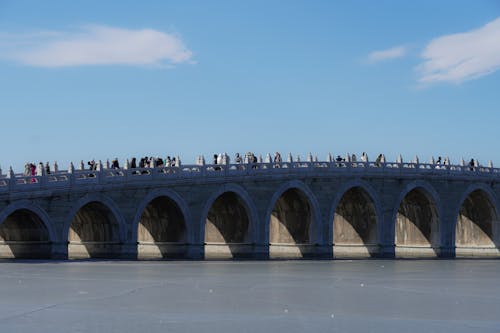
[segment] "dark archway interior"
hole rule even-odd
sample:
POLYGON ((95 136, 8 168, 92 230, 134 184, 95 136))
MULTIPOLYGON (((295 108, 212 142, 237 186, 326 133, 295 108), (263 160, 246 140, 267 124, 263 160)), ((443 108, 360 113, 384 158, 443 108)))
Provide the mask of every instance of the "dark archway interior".
POLYGON ((439 221, 435 204, 429 199, 422 189, 417 188, 409 192, 402 201, 398 210, 396 221, 396 229, 395 231, 396 245, 409 246, 430 246, 434 247, 439 246, 440 241, 439 236, 439 221))
POLYGON ((96 202, 91 202, 82 207, 77 213, 72 221, 69 233, 69 242, 119 242, 119 225, 110 209, 102 203, 96 202))
POLYGON ((476 190, 467 197, 461 206, 456 226, 456 246, 474 247, 481 246, 495 246, 494 238, 493 229, 493 224, 497 219, 497 215, 493 205, 484 191, 476 190))
POLYGON ((206 218, 205 237, 205 243, 245 243, 249 242, 249 218, 246 206, 241 198, 235 192, 226 192, 217 198, 211 207, 206 218))
POLYGON ((377 216, 374 204, 367 192, 358 186, 347 191, 343 196, 335 211, 334 224, 334 235, 333 239, 335 244, 358 245, 372 245, 377 244, 377 216))
POLYGON ((277 201, 272 211, 270 225, 270 243, 295 244, 310 244, 309 230, 312 220, 312 211, 307 198, 299 189, 289 189, 283 193, 277 201))
POLYGON ((174 201, 167 197, 158 197, 150 202, 142 214, 138 228, 138 242, 185 242, 186 232, 186 228, 183 213, 174 201))
POLYGON ((4 243, 9 247, 11 254, 3 257, 28 258, 50 258, 50 238, 47 230, 41 219, 32 211, 25 209, 21 209, 12 213, 0 226, 0 242, 4 243))

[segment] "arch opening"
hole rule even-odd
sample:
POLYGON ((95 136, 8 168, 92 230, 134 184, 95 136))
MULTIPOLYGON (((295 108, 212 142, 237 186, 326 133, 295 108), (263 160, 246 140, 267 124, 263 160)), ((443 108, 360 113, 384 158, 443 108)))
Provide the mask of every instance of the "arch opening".
POLYGON ((333 225, 333 237, 335 249, 334 255, 338 256, 375 256, 378 252, 377 214, 374 202, 366 191, 360 187, 354 187, 345 192, 335 210, 333 225))
POLYGON ((310 229, 313 219, 311 206, 305 194, 296 188, 292 188, 285 191, 280 197, 275 204, 271 214, 269 231, 270 235, 269 239, 271 244, 291 244, 295 245, 306 244, 310 244, 310 229))
POLYGON ((455 244, 457 248, 497 248, 500 243, 498 240, 498 233, 497 226, 498 216, 495 207, 485 192, 481 190, 476 190, 469 194, 460 207, 455 229, 456 234, 455 239, 455 244))
POLYGON ((138 256, 141 258, 175 258, 183 255, 185 251, 186 236, 186 227, 184 215, 175 201, 165 196, 161 196, 154 199, 147 205, 142 214, 137 228, 138 256))
POLYGON ((6 218, 0 226, 0 258, 50 258, 51 254, 51 244, 48 231, 41 219, 37 214, 27 209, 20 209, 15 211, 6 218))
POLYGON ((102 203, 95 201, 87 204, 80 208, 73 218, 70 227, 68 237, 68 256, 71 258, 113 258, 119 256, 120 252, 120 247, 119 224, 116 218, 110 209, 102 203))
POLYGON ((397 212, 395 224, 395 238, 396 250, 402 256, 437 256, 439 251, 440 241, 438 210, 434 202, 424 190, 420 188, 415 188, 407 194, 400 204, 397 212))
POLYGON ((245 244, 251 243, 250 230, 250 220, 247 207, 242 198, 236 192, 224 192, 214 201, 209 210, 205 220, 205 239, 206 249, 205 253, 212 257, 218 253, 222 256, 239 257, 243 255, 245 244))

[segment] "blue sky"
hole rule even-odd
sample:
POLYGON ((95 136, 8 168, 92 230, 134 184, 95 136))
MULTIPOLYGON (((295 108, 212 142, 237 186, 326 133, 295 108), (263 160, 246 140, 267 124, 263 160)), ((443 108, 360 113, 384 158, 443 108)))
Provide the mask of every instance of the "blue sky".
POLYGON ((500 113, 500 2, 496 1, 215 1, 0 1, 0 165, 5 171, 10 164, 19 172, 26 161, 57 161, 63 169, 72 161, 126 157, 180 155, 183 163, 193 163, 198 154, 229 153, 252 151, 263 155, 277 151, 304 156, 309 152, 324 160, 328 152, 338 154, 367 152, 372 159, 381 151, 392 161, 401 153, 407 161, 417 155, 424 162, 432 156, 447 155, 455 162, 473 157, 485 165, 490 159, 500 167, 499 132, 500 113))

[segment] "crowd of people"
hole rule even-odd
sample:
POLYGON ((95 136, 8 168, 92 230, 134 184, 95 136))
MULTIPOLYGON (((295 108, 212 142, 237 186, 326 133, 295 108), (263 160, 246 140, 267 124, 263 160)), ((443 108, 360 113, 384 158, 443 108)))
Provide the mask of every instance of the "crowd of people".
POLYGON ((45 174, 49 174, 51 173, 51 169, 48 161, 45 165, 41 162, 39 162, 37 166, 33 163, 29 162, 25 164, 23 175, 28 176, 41 176, 45 171, 45 174))
MULTIPOLYGON (((178 166, 178 158, 174 157, 167 156, 165 160, 160 157, 149 157, 145 156, 147 157, 142 157, 138 162, 136 157, 132 157, 128 163, 128 168, 132 169, 139 168, 146 168, 167 167, 171 167, 178 166)), ((110 163, 109 168, 114 169, 121 169, 120 164, 118 158, 114 158, 110 163)), ((87 162, 89 170, 98 170, 98 163, 94 159, 87 162)))
MULTIPOLYGON (((133 169, 138 168, 176 167, 180 166, 180 159, 175 157, 168 156, 164 159, 160 157, 145 156, 138 160, 134 157, 127 161, 127 168, 133 169)), ((24 176, 40 176, 44 174, 51 174, 52 170, 50 166, 49 162, 36 164, 29 162, 25 164, 24 172, 24 176)), ((363 163, 368 162, 368 156, 364 151, 359 158, 354 154, 343 157, 338 155, 330 160, 340 167, 345 166, 347 161, 354 164, 358 162, 363 163)), ((234 164, 251 164, 255 169, 258 162, 263 162, 262 157, 257 157, 252 151, 245 154, 236 153, 234 159, 234 164)), ((226 154, 213 154, 212 162, 214 170, 221 170, 220 165, 231 164, 230 157, 226 154)), ((274 164, 274 168, 280 168, 283 162, 282 155, 276 151, 273 157, 268 154, 265 162, 274 164)), ((449 163, 448 158, 444 159, 440 156, 436 160, 432 159, 431 164, 434 164, 436 169, 445 168, 449 163)), ((107 162, 106 168, 117 169, 121 168, 118 158, 114 158, 111 163, 107 162)), ((385 155, 379 154, 374 162, 375 166, 380 167, 385 161, 385 155)), ((88 170, 98 170, 98 163, 94 159, 87 162, 88 170)), ((479 165, 477 161, 472 158, 467 165, 470 171, 474 171, 479 165)), ((205 159, 201 156, 197 159, 196 164, 205 164, 205 159)), ((83 171, 85 168, 82 160, 80 167, 83 171)), ((291 154, 288 156, 288 163, 292 160, 291 154)), ((300 162, 300 156, 297 156, 296 162, 300 162)), ((57 163, 54 167, 57 172, 57 163)))

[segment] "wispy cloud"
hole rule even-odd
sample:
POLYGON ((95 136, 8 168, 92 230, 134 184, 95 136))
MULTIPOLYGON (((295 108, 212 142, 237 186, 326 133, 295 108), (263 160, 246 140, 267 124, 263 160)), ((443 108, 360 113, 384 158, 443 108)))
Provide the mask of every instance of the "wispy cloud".
POLYGON ((383 50, 379 50, 371 52, 368 56, 368 61, 373 63, 374 62, 379 62, 381 61, 393 59, 400 58, 406 55, 407 51, 407 47, 405 46, 398 46, 383 50))
POLYGON ((441 36, 431 41, 425 48, 421 56, 425 61, 417 67, 420 83, 449 82, 458 83, 477 78, 492 73, 500 68, 500 17, 478 29, 463 33, 441 36))
POLYGON ((162 66, 183 63, 192 61, 192 52, 187 48, 179 37, 172 34, 150 29, 133 30, 100 25, 89 25, 81 28, 77 31, 64 31, 34 32, 22 34, 0 34, 0 50, 2 58, 12 60, 25 65, 40 67, 63 67, 89 65, 157 65, 162 66))

